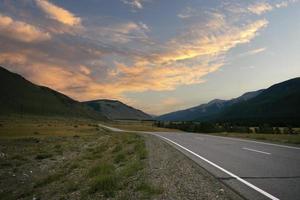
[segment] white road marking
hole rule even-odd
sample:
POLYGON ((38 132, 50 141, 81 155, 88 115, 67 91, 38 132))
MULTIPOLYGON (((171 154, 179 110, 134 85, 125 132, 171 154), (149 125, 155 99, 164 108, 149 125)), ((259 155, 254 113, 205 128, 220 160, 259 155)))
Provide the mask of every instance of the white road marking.
POLYGON ((176 145, 181 148, 197 157, 213 166, 227 174, 232 177, 258 192, 272 200, 278 200, 280 199, 270 194, 254 185, 247 181, 232 173, 216 164, 201 156, 183 146, 167 138, 160 135, 154 134, 153 134, 171 143, 176 145))
POLYGON ((244 147, 242 149, 255 152, 265 154, 267 155, 271 155, 271 153, 266 152, 257 150, 244 147))

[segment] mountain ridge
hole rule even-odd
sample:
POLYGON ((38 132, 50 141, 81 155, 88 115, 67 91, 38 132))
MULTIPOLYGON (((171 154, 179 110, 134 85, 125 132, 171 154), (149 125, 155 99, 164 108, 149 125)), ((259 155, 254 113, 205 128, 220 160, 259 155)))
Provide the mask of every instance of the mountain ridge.
POLYGON ((261 124, 263 123, 280 125, 284 126, 289 125, 300 125, 300 77, 296 77, 273 85, 265 89, 245 93, 239 97, 228 100, 215 99, 205 104, 202 104, 198 106, 187 109, 166 114, 158 117, 157 120, 166 121, 207 121, 214 122, 246 124, 261 124))
POLYGON ((221 111, 223 108, 231 105, 238 102, 247 100, 254 97, 263 91, 263 89, 259 90, 250 92, 247 92, 240 96, 236 98, 233 98, 229 100, 215 99, 212 100, 207 103, 198 105, 191 108, 186 109, 173 112, 162 115, 157 117, 156 119, 164 121, 188 121, 195 120, 201 118, 201 119, 214 117, 213 116, 213 115, 221 111))
POLYGON ((96 111, 100 112, 106 116, 107 118, 115 120, 149 120, 153 117, 140 110, 126 104, 118 100, 103 99, 99 99, 97 100, 82 102, 86 105, 90 107, 96 111))
POLYGON ((83 105, 79 102, 61 93, 44 86, 40 86, 33 83, 29 81, 22 76, 16 73, 10 71, 1 66, 0 67, 0 94, 1 92, 0 101, 0 115, 16 114, 47 115, 68 116, 79 117, 83 117, 105 119, 105 117, 100 114, 95 112, 89 108, 83 105))

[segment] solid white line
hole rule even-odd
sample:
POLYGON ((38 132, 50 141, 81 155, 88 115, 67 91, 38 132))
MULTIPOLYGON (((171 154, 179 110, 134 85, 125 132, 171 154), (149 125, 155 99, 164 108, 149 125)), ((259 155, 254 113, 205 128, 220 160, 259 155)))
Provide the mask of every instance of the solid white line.
POLYGON ((246 150, 260 153, 270 155, 272 154, 267 152, 257 150, 244 147, 242 149, 246 150))
POLYGON ((276 197, 275 197, 272 195, 254 185, 247 181, 232 173, 216 164, 201 156, 183 146, 165 137, 155 134, 153 135, 155 135, 162 138, 167 141, 176 145, 181 148, 197 157, 213 166, 227 174, 232 177, 243 183, 249 187, 251 188, 272 200, 280 200, 276 197))

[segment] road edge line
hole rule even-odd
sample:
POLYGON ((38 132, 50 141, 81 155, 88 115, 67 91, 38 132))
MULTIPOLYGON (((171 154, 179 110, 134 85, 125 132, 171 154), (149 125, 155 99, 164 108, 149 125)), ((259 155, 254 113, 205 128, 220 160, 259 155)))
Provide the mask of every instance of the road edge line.
POLYGON ((186 151, 190 153, 204 161, 218 169, 225 173, 241 182, 251 188, 263 195, 269 198, 270 199, 274 200, 278 200, 280 199, 276 197, 261 189, 247 181, 232 173, 216 164, 190 150, 183 146, 167 138, 160 135, 154 134, 152 135, 154 135, 172 143, 173 144, 174 144, 186 151))

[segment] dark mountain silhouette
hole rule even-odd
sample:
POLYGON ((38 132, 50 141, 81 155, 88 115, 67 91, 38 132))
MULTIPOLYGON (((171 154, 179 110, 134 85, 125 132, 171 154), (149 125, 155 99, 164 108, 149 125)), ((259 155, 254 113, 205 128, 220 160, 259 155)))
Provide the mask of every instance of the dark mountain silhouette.
POLYGON ((174 112, 170 113, 157 117, 158 120, 167 121, 182 121, 203 120, 207 120, 212 119, 226 108, 234 104, 239 102, 246 101, 256 96, 262 92, 264 90, 257 90, 259 91, 245 93, 245 94, 237 98, 236 98, 229 100, 223 100, 217 99, 213 100, 206 104, 204 104, 184 110, 174 112))
POLYGON ((284 125, 289 124, 300 124, 300 78, 295 78, 274 85, 265 90, 255 97, 245 101, 237 103, 225 109, 217 118, 218 121, 247 122, 258 122, 262 123, 263 122, 273 124, 280 124, 284 125))
POLYGON ((188 109, 167 114, 160 116, 156 119, 164 121, 203 121, 224 122, 228 122, 242 124, 261 124, 265 123, 284 126, 289 125, 300 125, 300 77, 292 79, 274 85, 264 90, 260 90, 253 92, 246 93, 239 97, 228 101, 216 99, 206 104, 203 104, 199 106, 188 109))
POLYGON ((36 85, 27 80, 21 76, 15 73, 9 71, 2 67, 0 67, 0 115, 18 114, 25 115, 29 114, 32 115, 59 116, 86 117, 90 118, 105 119, 105 117, 100 113, 93 110, 81 103, 72 99, 67 96, 63 94, 46 87, 36 85))

